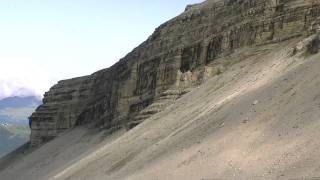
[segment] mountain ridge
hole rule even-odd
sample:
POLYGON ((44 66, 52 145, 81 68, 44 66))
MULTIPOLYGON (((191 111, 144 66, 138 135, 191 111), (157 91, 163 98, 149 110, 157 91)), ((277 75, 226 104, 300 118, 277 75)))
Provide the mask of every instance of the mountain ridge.
POLYGON ((320 2, 311 0, 237 0, 213 1, 209 0, 199 5, 189 7, 185 12, 161 25, 148 39, 113 66, 87 76, 61 81, 50 89, 44 96, 43 103, 32 116, 31 150, 23 156, 18 152, 10 155, 11 161, 0 161, 0 176, 4 179, 21 179, 25 180, 46 179, 54 180, 79 179, 235 179, 303 179, 320 177, 319 106, 320 102, 318 89, 320 84, 319 74, 320 24, 320 2))
POLYGON ((247 1, 207 1, 188 10, 158 27, 148 39, 114 65, 109 68, 101 70, 91 75, 68 80, 61 81, 47 92, 44 97, 43 104, 31 117, 33 122, 31 138, 31 144, 36 146, 46 142, 63 132, 78 125, 91 123, 95 126, 108 129, 112 131, 121 128, 132 128, 154 113, 161 111, 163 107, 167 106, 184 93, 202 83, 207 79, 223 71, 225 65, 218 63, 217 59, 228 56, 241 47, 281 42, 288 39, 310 35, 316 31, 316 26, 320 24, 316 18, 319 11, 319 5, 310 0, 306 1, 295 0, 291 1, 279 1, 267 0, 263 1, 253 0, 247 1))

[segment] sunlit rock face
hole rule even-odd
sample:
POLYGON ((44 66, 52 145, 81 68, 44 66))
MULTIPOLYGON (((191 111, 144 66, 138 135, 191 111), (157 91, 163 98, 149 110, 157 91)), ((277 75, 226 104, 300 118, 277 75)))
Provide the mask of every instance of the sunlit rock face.
POLYGON ((153 114, 159 112, 192 88, 200 84, 207 79, 223 71, 224 67, 215 60, 227 56, 241 47, 261 45, 283 41, 296 37, 309 35, 315 33, 319 30, 320 5, 319 1, 305 0, 229 0, 227 1, 209 1, 199 4, 188 6, 184 13, 158 27, 152 35, 138 47, 110 68, 99 71, 91 75, 68 80, 61 81, 50 89, 45 95, 43 103, 30 118, 32 122, 31 144, 38 145, 55 137, 62 132, 81 124, 90 124, 113 131, 123 127, 129 129, 135 126, 153 114))

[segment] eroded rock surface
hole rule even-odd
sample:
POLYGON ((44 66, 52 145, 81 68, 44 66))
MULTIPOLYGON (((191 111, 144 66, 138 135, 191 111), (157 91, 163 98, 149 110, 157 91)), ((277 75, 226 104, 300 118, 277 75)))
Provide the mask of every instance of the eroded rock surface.
POLYGON ((286 40, 315 33, 319 30, 320 5, 319 1, 305 0, 229 0, 227 1, 207 1, 203 3, 187 7, 184 13, 160 26, 148 39, 113 66, 84 77, 61 81, 50 89, 45 95, 43 103, 30 118, 33 122, 32 127, 31 141, 32 145, 38 145, 55 137, 60 133, 77 125, 91 123, 97 126, 112 130, 116 130, 122 127, 130 128, 138 124, 151 115, 160 111, 189 89, 200 84, 209 77, 222 73, 224 68, 216 59, 227 56, 240 47, 251 46, 257 46, 286 40))

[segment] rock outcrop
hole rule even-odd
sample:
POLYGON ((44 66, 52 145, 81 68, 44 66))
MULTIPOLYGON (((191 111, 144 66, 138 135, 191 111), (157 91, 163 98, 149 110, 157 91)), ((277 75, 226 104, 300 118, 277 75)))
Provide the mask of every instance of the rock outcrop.
POLYGON ((90 124, 113 131, 123 127, 130 129, 151 115, 160 111, 193 87, 199 85, 207 78, 223 72, 224 66, 218 63, 217 59, 227 56, 240 47, 249 46, 255 46, 287 40, 295 37, 313 34, 319 30, 320 24, 320 2, 311 0, 228 0, 226 1, 207 1, 203 3, 189 6, 184 13, 160 26, 148 39, 113 66, 84 77, 61 81, 46 93, 42 104, 31 117, 32 125, 31 144, 38 145, 55 137, 60 133, 81 124, 90 124))

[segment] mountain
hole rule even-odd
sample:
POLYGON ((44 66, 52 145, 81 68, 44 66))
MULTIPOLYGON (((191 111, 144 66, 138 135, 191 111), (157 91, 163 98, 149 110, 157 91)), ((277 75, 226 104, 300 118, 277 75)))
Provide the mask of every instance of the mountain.
POLYGON ((29 139, 30 130, 28 126, 16 125, 4 124, 0 124, 0 157, 8 153, 27 142, 29 139))
POLYGON ((28 141, 29 141, 30 129, 28 123, 28 118, 36 108, 38 106, 42 103, 37 97, 29 96, 31 97, 10 97, 0 100, 0 157, 10 152, 28 141))
POLYGON ((144 42, 113 66, 87 76, 60 81, 45 94, 42 105, 32 114, 31 141, 27 153, 20 153, 24 147, 4 157, 0 162, 0 177, 5 180, 16 179, 32 180, 41 179, 67 180, 88 179, 128 179, 132 180, 151 179, 319 179, 320 175, 320 121, 319 117, 320 99, 319 91, 320 85, 320 2, 312 0, 209 0, 202 3, 188 6, 182 14, 163 24, 144 42))
POLYGON ((32 106, 39 105, 41 102, 41 100, 38 100, 40 99, 34 96, 22 97, 13 96, 15 97, 8 97, 1 100, 0 101, 0 109, 2 109, 10 107, 15 108, 19 108, 28 106, 32 106))
POLYGON ((0 123, 5 123, 19 125, 28 125, 28 118, 32 113, 42 102, 37 97, 31 96, 29 97, 10 97, 0 100, 0 123))

